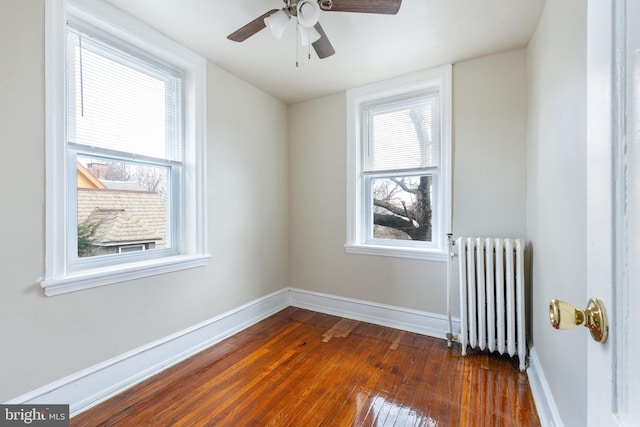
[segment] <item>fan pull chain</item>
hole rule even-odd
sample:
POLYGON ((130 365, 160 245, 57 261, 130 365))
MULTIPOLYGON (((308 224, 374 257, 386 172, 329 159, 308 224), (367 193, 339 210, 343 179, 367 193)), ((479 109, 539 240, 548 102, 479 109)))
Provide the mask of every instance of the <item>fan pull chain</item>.
MULTIPOLYGON (((299 43, 298 38, 296 33, 295 41, 296 39, 296 68, 299 68, 299 43)), ((298 28, 295 29, 298 30, 298 28)), ((297 34, 297 31, 296 32, 297 34)))

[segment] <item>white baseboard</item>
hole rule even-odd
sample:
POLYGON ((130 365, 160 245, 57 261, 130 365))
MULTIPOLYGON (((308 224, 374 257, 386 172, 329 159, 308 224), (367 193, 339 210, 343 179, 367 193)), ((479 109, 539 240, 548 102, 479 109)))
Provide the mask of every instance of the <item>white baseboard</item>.
MULTIPOLYGON (((239 307, 202 323, 88 368, 9 401, 8 404, 30 404, 69 403, 71 417, 82 412, 175 364, 289 306, 293 306, 418 333, 444 339, 449 331, 447 316, 393 306, 290 288, 285 288, 239 307)), ((460 331, 459 319, 453 319, 454 331, 460 331)))
POLYGON ((289 288, 281 290, 258 299, 204 322, 81 371, 16 398, 6 403, 13 404, 27 404, 68 403, 70 407, 70 415, 74 416, 175 364, 289 306, 289 288))
MULTIPOLYGON (((447 316, 427 312, 355 299, 291 288, 290 293, 290 305, 332 315, 340 316, 417 333, 438 338, 446 339, 446 335, 449 331, 447 316)), ((453 331, 460 331, 460 319, 453 319, 453 331)))
POLYGON ((531 348, 529 352, 530 362, 527 374, 531 390, 541 424, 544 427, 563 427, 564 425, 561 419, 547 381, 536 353, 535 348, 531 348))

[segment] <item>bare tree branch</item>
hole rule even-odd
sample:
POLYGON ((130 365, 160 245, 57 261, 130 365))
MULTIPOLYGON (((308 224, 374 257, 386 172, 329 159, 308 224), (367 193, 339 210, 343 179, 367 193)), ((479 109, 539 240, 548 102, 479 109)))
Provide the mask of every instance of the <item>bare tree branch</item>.
POLYGON ((411 233, 415 228, 412 221, 404 219, 400 217, 395 215, 381 214, 374 214, 374 223, 377 225, 393 228, 404 232, 411 236, 411 233))
POLYGON ((388 178, 395 183, 397 185, 402 188, 402 190, 409 193, 414 194, 417 192, 417 189, 406 186, 405 181, 404 183, 404 178, 400 179, 392 177, 388 178))
POLYGON ((389 202, 384 200, 374 199, 373 203, 376 206, 383 208, 396 215, 396 216, 405 217, 411 220, 416 220, 415 213, 409 211, 405 208, 395 205, 389 202))
POLYGON ((130 179, 131 175, 129 164, 121 162, 110 162, 104 179, 114 181, 127 181, 130 179))
POLYGON ((403 200, 402 202, 402 204, 404 211, 404 216, 408 218, 410 218, 409 212, 408 212, 406 204, 403 200))
POLYGON ((160 169, 153 167, 144 167, 138 169, 135 174, 136 179, 139 185, 145 189, 150 192, 154 192, 159 193, 163 195, 166 193, 166 178, 164 173, 160 169))
POLYGON ((380 226, 392 228, 404 232, 413 240, 421 240, 423 241, 431 239, 431 229, 430 225, 419 225, 417 228, 411 220, 406 220, 396 215, 380 214, 374 214, 374 223, 380 226))

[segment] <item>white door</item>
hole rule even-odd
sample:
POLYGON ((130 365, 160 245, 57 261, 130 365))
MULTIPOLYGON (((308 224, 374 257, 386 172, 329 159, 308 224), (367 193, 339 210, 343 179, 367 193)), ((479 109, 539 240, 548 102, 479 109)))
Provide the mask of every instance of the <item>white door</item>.
POLYGON ((587 297, 597 297, 603 300, 607 309, 609 325, 609 339, 604 345, 589 340, 588 353, 588 426, 640 426, 640 368, 638 362, 640 339, 638 332, 640 297, 640 0, 588 0, 587 79, 588 83, 587 226, 587 297))

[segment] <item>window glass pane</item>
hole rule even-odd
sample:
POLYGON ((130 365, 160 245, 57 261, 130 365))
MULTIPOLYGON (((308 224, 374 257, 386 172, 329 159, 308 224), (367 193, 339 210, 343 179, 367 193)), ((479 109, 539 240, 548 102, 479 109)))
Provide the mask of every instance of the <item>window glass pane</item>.
POLYGON ((366 116, 364 171, 389 171, 433 167, 439 166, 439 143, 437 139, 436 96, 423 97, 389 105, 384 105, 368 109, 366 116))
POLYGON ((133 245, 131 246, 123 246, 119 248, 119 253, 134 252, 142 251, 146 250, 146 249, 145 245, 133 245))
POLYGON ((372 233, 374 239, 432 241, 432 175, 426 175, 414 176, 372 177, 371 181, 373 222, 372 233))
POLYGON ((91 37, 69 29, 67 33, 67 48, 68 122, 67 127, 68 141, 79 144, 164 159, 182 161, 181 78, 163 69, 91 37))
POLYGON ((169 171, 169 167, 153 166, 107 159, 78 156, 77 166, 77 213, 78 235, 77 248, 79 257, 88 257, 124 253, 134 250, 145 250, 163 249, 170 246, 169 235, 167 230, 168 216, 167 192, 169 171))

